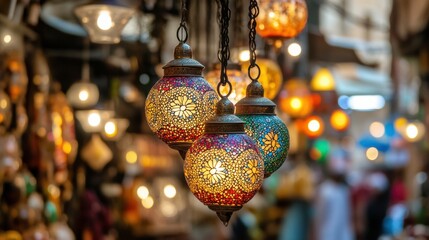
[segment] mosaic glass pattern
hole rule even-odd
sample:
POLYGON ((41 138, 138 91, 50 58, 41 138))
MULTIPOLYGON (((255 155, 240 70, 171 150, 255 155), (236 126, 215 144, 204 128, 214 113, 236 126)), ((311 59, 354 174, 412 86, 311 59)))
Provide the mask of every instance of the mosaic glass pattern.
POLYGON ((191 143, 204 133, 204 123, 215 114, 215 105, 217 101, 217 95, 210 85, 201 77, 162 77, 153 87, 147 96, 145 112, 148 123, 152 131, 156 133, 158 137, 168 144, 178 142, 183 143, 191 143))
POLYGON ((186 180, 193 194, 204 204, 210 206, 241 206, 251 199, 256 193, 262 185, 264 170, 263 161, 260 155, 257 147, 251 138, 245 134, 206 134, 201 137, 192 145, 187 154, 184 164, 184 172, 186 180))
POLYGON ((265 177, 268 177, 280 167, 286 159, 289 149, 289 133, 287 128, 281 119, 274 115, 241 115, 239 118, 246 122, 245 127, 246 132, 257 144, 261 153, 261 155, 264 160, 265 177))
POLYGON ((259 35, 265 38, 272 38, 276 39, 283 38, 292 38, 298 35, 304 28, 306 24, 308 15, 306 4, 304 0, 259 0, 259 14, 256 21, 258 22, 256 30, 259 35))

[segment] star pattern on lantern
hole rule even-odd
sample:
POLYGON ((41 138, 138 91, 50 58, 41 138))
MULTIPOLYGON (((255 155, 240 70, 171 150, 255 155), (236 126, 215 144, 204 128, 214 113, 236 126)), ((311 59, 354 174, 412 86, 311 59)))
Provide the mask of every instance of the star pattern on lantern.
POLYGON ((258 175, 258 165, 257 160, 252 160, 248 162, 246 169, 247 169, 246 173, 252 183, 255 183, 257 181, 258 175))
POLYGON ((204 168, 202 168, 202 171, 204 175, 204 178, 209 179, 212 184, 220 182, 221 180, 225 178, 225 169, 226 168, 222 167, 222 161, 212 160, 205 163, 204 168))
POLYGON ((266 152, 275 152, 280 146, 280 145, 278 141, 278 134, 277 134, 273 132, 269 132, 265 137, 263 140, 264 146, 263 144, 262 149, 266 152))
POLYGON ((175 101, 171 103, 172 109, 172 110, 174 113, 174 115, 181 117, 186 117, 186 118, 193 115, 195 112, 196 104, 190 99, 186 96, 179 96, 175 101))

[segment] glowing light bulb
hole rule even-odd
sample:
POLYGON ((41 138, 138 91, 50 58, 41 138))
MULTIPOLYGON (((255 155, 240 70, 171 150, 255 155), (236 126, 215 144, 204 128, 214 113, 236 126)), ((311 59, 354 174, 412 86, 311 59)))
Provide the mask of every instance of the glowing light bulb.
POLYGON ((385 132, 385 128, 383 124, 379 122, 374 122, 370 124, 369 130, 371 135, 376 138, 380 138, 384 136, 385 132))
POLYGON ((312 132, 316 132, 320 130, 320 122, 315 119, 314 119, 308 122, 308 129, 312 132))
POLYGON ((292 109, 297 110, 301 109, 303 104, 301 99, 297 97, 293 97, 290 101, 290 105, 292 109))
POLYGON ((86 102, 89 98, 89 93, 86 89, 82 89, 79 93, 78 96, 79 100, 83 102, 86 102))
POLYGON ((418 128, 417 127, 414 123, 410 123, 406 128, 406 134, 409 139, 414 139, 418 136, 419 132, 418 128))
POLYGON ((3 39, 4 43, 8 44, 9 43, 10 43, 12 39, 11 35, 8 34, 4 36, 3 39))
POLYGON ((242 62, 249 61, 250 59, 250 51, 248 50, 244 50, 240 52, 239 55, 239 60, 242 62))
POLYGON ((8 101, 6 99, 2 99, 0 102, 0 108, 4 109, 7 108, 8 104, 8 101))
POLYGON ((109 121, 105 124, 104 129, 104 130, 106 134, 106 136, 111 137, 115 137, 117 135, 118 131, 118 129, 116 123, 112 121, 109 121))
POLYGON ((166 185, 163 190, 164 193, 167 198, 173 198, 175 197, 177 192, 176 193, 176 189, 173 185, 169 184, 170 185, 166 185))
POLYGON ((136 163, 138 158, 138 156, 136 152, 132 150, 131 150, 127 152, 125 158, 126 156, 126 161, 131 164, 136 163))
POLYGON ((292 57, 296 57, 300 55, 302 51, 302 49, 300 45, 301 44, 299 44, 295 42, 289 45, 287 50, 288 50, 289 55, 294 56, 292 57))
POLYGON ((378 150, 374 147, 369 147, 371 148, 368 148, 366 152, 366 157, 369 159, 367 160, 373 161, 377 159, 379 154, 378 150))
POLYGON ((112 26, 113 28, 114 22, 113 24, 112 19, 109 12, 107 11, 100 11, 99 15, 97 19, 97 26, 102 30, 109 30, 112 26))
POLYGON ((93 112, 88 115, 88 123, 91 127, 95 127, 99 126, 101 122, 101 118, 99 114, 100 113, 93 112))
POLYGON ((147 187, 142 185, 143 186, 139 186, 137 190, 137 196, 141 199, 145 199, 149 197, 149 191, 147 187))
POLYGON ((152 197, 151 196, 147 196, 149 197, 142 199, 142 201, 141 202, 144 208, 149 209, 153 207, 154 203, 154 201, 152 197))
POLYGON ((72 145, 68 142, 66 140, 63 144, 62 149, 64 153, 69 154, 70 154, 72 150, 72 145))

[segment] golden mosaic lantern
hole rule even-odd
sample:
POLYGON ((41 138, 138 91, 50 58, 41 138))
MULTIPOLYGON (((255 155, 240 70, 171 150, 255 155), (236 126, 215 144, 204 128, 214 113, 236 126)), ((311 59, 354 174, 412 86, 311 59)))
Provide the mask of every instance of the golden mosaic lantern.
MULTIPOLYGON (((183 158, 190 145, 204 133, 204 123, 214 115, 214 111, 215 105, 218 99, 216 93, 206 80, 203 78, 202 73, 204 66, 200 63, 192 58, 192 49, 186 42, 188 36, 184 13, 182 12, 182 18, 180 26, 177 31, 177 38, 179 42, 174 51, 174 59, 164 66, 164 75, 152 88, 147 96, 145 110, 147 120, 150 128, 157 136, 172 148, 178 150, 183 158)), ((185 11, 184 1, 182 1, 182 11, 185 11)))
POLYGON ((214 115, 214 107, 217 101, 217 95, 213 89, 202 76, 204 66, 192 58, 192 51, 189 45, 181 41, 176 48, 174 53, 175 59, 168 63, 164 68, 164 77, 159 80, 151 89, 146 100, 146 106, 145 111, 148 124, 152 131, 172 148, 181 151, 185 151, 204 131, 204 122, 214 115))
POLYGON ((229 58, 228 35, 228 26, 230 15, 228 7, 228 0, 221 0, 220 5, 220 46, 219 57, 221 64, 221 70, 220 81, 217 87, 217 91, 221 98, 216 107, 216 115, 206 122, 204 134, 194 142, 187 152, 184 164, 184 170, 185 178, 190 189, 196 198, 215 212, 223 223, 227 225, 234 211, 238 210, 255 195, 262 185, 264 173, 264 164, 256 144, 244 131, 244 122, 234 115, 234 105, 228 98, 232 91, 232 84, 228 81, 227 68, 227 62, 229 58), (229 89, 224 95, 220 90, 222 86, 229 89))
POLYGON ((216 116, 206 122, 204 135, 195 141, 187 152, 184 164, 184 172, 186 180, 191 191, 202 203, 208 206, 211 210, 215 211, 222 222, 227 225, 230 218, 233 212, 238 210, 255 195, 262 185, 264 174, 264 164, 257 146, 249 136, 244 132, 244 122, 234 115, 234 106, 227 98, 223 98, 218 102, 216 116))

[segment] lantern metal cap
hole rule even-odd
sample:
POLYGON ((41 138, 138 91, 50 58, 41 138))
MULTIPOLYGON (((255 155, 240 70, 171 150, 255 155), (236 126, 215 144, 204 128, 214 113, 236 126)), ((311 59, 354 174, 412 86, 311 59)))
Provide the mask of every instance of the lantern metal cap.
POLYGON ((247 115, 251 114, 266 115, 275 115, 275 110, 276 104, 272 101, 267 98, 263 97, 264 93, 263 87, 260 83, 256 81, 252 81, 248 86, 246 90, 246 97, 237 102, 236 107, 236 115, 247 115))
POLYGON ((204 65, 192 58, 192 49, 189 45, 184 42, 180 42, 176 47, 174 51, 174 59, 168 63, 163 67, 165 76, 202 76, 202 72, 204 68, 204 65))
POLYGON ((220 101, 216 104, 216 115, 207 121, 205 125, 205 133, 212 134, 217 134, 238 133, 244 133, 244 123, 241 119, 234 115, 234 105, 227 97, 222 97, 220 101))

